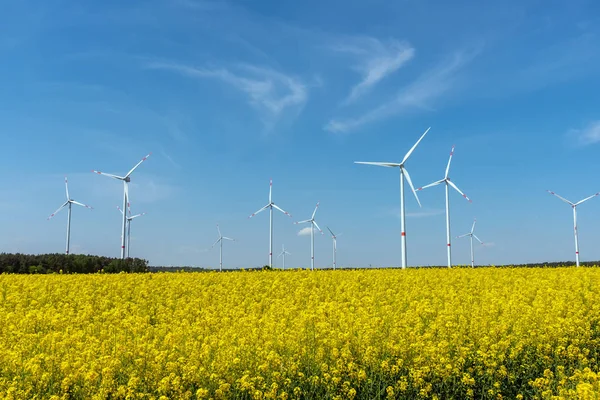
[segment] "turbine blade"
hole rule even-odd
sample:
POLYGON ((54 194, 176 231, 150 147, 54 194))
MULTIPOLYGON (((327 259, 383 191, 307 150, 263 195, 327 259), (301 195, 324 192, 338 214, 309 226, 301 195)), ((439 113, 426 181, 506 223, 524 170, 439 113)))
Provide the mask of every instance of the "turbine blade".
POLYGON ((130 216, 129 219, 131 220, 135 218, 140 217, 146 214, 145 211, 144 213, 136 214, 138 215, 130 216))
POLYGON ((49 220, 54 216, 67 205, 70 203, 68 201, 66 202, 62 205, 53 213, 46 219, 49 220))
POLYGON ((463 196, 467 201, 472 202, 472 200, 467 197, 452 181, 448 180, 447 179, 447 183, 451 186, 463 196))
POLYGON ((82 206, 89 209, 93 209, 93 207, 87 205, 73 200, 71 200, 71 203, 81 206, 82 206))
POLYGON ((483 245, 484 243, 475 235, 472 236, 483 245))
POLYGON ((457 238, 461 238, 466 237, 471 235, 469 232, 468 234, 464 234, 456 237, 457 238))
POLYGON ((65 177, 65 185, 67 200, 71 200, 70 199, 68 188, 68 181, 66 175, 65 177))
POLYGON ((416 191, 420 191, 427 188, 439 185, 440 184, 445 182, 445 180, 443 179, 438 181, 437 181, 430 184, 426 185, 422 187, 417 188, 416 191))
POLYGON ((312 220, 312 222, 316 228, 320 231, 321 234, 323 234, 323 232, 320 228, 316 222, 317 221, 312 220))
POLYGON ((124 180, 126 178, 111 174, 105 173, 100 171, 92 170, 92 172, 97 174, 107 176, 116 179, 120 180, 124 180))
POLYGON ((472 234, 473 234, 476 223, 476 219, 475 218, 472 226, 471 233, 472 234))
POLYGON ((234 241, 236 240, 228 237, 222 237, 222 239, 233 241, 234 241))
POLYGON ((286 211, 285 211, 273 203, 272 206, 279 211, 283 213, 291 218, 292 217, 291 214, 290 214, 286 211))
POLYGON ((272 203, 272 178, 270 179, 269 190, 269 203, 272 203))
POLYGON ((445 173, 445 178, 448 178, 449 171, 451 162, 454 152, 455 147, 453 144, 450 154, 449 159, 445 173))
POLYGON ((365 162, 357 161, 353 163, 357 164, 372 165, 386 167, 398 167, 402 165, 398 163, 380 162, 365 162))
POLYGON ((321 202, 317 202, 316 206, 313 212, 311 219, 314 219, 316 213, 320 203, 321 202))
POLYGON ((126 174, 125 178, 131 175, 132 171, 133 173, 135 169, 139 167, 139 165, 143 163, 152 153, 149 153, 147 156, 143 157, 141 161, 140 161, 126 174))
POLYGON ((130 200, 128 188, 128 183, 127 181, 123 181, 124 183, 124 190, 126 198, 127 203, 127 207, 130 208, 130 200))
POLYGON ((120 208, 120 206, 117 206, 117 209, 121 212, 119 213, 123 214, 123 212, 120 208))
POLYGON ((408 172, 404 167, 401 167, 401 173, 405 176, 414 195, 419 206, 422 207, 422 206, 419 199, 414 187, 412 181, 408 172))
POLYGON ((563 201, 564 202, 571 205, 571 206, 575 206, 575 204, 564 198, 553 192, 549 190, 547 190, 547 192, 557 197, 563 201))
POLYGON ((306 220, 295 222, 293 223, 296 224, 309 223, 313 221, 309 219, 310 220, 306 220))
POLYGON ((222 236, 218 223, 216 226, 218 231, 219 237, 223 237, 222 236))
POLYGON ((215 247, 214 246, 220 242, 221 240, 221 238, 217 239, 217 240, 211 247, 211 249, 215 247))
POLYGON ((333 238, 337 237, 336 236, 327 225, 326 227, 327 229, 330 233, 333 238))
POLYGON ((265 206, 249 216, 248 219, 252 218, 253 217, 259 213, 263 211, 268 208, 269 208, 270 205, 267 205, 265 206))
POLYGON ((595 194, 584 199, 574 204, 577 205, 578 205, 595 197, 599 195, 600 195, 600 191, 599 193, 595 193, 595 194))
POLYGON ((404 158, 401 163, 402 164, 404 164, 418 145, 422 139, 423 139, 430 129, 430 126, 422 135, 419 139, 414 145, 406 154, 404 158))

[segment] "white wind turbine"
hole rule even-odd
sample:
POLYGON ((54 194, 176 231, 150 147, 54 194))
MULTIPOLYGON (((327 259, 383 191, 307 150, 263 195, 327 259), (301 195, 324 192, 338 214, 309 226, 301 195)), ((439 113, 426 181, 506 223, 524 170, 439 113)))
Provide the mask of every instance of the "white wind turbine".
POLYGON ((335 271, 336 267, 336 262, 337 244, 337 237, 341 235, 342 234, 337 235, 336 236, 328 226, 327 228, 331 235, 333 242, 333 268, 335 271))
POLYGON ((282 255, 283 259, 283 268, 285 271, 285 256, 287 255, 291 255, 291 253, 290 253, 286 250, 285 249, 284 245, 282 245, 282 251, 278 256, 277 258, 281 257, 282 255))
POLYGON ((296 222, 294 224, 309 223, 312 225, 310 226, 311 232, 311 270, 314 270, 314 226, 318 229, 321 234, 323 234, 322 230, 319 227, 315 220, 315 215, 319 206, 319 202, 317 202, 316 206, 310 219, 302 221, 296 222))
POLYGON ((455 146, 453 146, 451 150, 449 159, 445 173, 445 177, 440 180, 419 188, 416 190, 418 191, 444 183, 445 183, 446 214, 447 248, 448 267, 450 268, 452 266, 451 257, 451 247, 450 224, 449 199, 449 187, 453 188, 459 193, 467 200, 470 202, 472 202, 450 179, 448 175, 449 173, 450 166, 454 151, 455 146))
POLYGON ((269 203, 248 217, 249 219, 266 209, 270 210, 269 247, 269 267, 273 267, 272 258, 273 252, 272 254, 273 242, 273 208, 274 208, 283 213, 291 218, 290 214, 279 207, 272 201, 272 180, 271 178, 269 189, 269 203))
POLYGON ((413 185, 409 174, 404 165, 414 150, 430 129, 429 127, 414 145, 406 154, 401 163, 379 162, 356 162, 354 163, 380 166, 385 167, 398 167, 400 171, 400 195, 401 229, 401 243, 402 269, 406 268, 407 264, 406 233, 405 225, 404 182, 404 177, 408 182, 410 187, 420 207, 422 207, 413 185))
MULTIPOLYGON (((136 218, 144 215, 147 213, 142 213, 135 215, 132 216, 130 207, 128 207, 128 210, 129 216, 126 217, 127 223, 127 231, 126 252, 126 257, 129 258, 130 256, 130 241, 131 221, 136 218)), ((123 213, 122 209, 118 206, 117 205, 117 209, 123 214, 123 213)))
POLYGON ((566 203, 571 205, 573 212, 574 230, 575 246, 576 266, 580 266, 579 257, 578 232, 577 225, 577 216, 576 207, 586 201, 591 199, 596 196, 600 195, 600 192, 586 198, 576 203, 571 202, 553 192, 548 190, 549 193, 557 197, 566 203))
POLYGON ((217 223, 217 228, 219 236, 219 237, 215 243, 211 246, 211 250, 216 244, 220 244, 220 256, 219 271, 222 271, 222 262, 223 244, 223 240, 227 240, 234 241, 236 240, 222 235, 218 224, 217 223))
MULTIPOLYGON (((151 153, 146 156, 139 162, 123 177, 94 170, 92 172, 110 177, 119 180, 123 181, 124 186, 123 205, 123 209, 127 209, 128 205, 129 196, 128 189, 128 185, 131 180, 130 177, 134 170, 151 155, 151 153)), ((122 233, 121 254, 121 258, 124 259, 125 258, 126 232, 127 218, 125 213, 123 213, 122 229, 122 233)))
POLYGON ((66 253, 68 256, 70 249, 70 234, 71 216, 71 212, 72 204, 74 204, 85 207, 89 209, 93 209, 93 207, 84 204, 71 199, 69 194, 67 177, 65 177, 65 183, 66 195, 67 201, 61 205, 58 209, 46 219, 49 220, 56 215, 59 211, 68 206, 67 228, 66 243, 66 253))
POLYGON ((482 244, 480 245, 484 245, 484 243, 474 234, 474 230, 476 222, 476 219, 475 219, 472 226, 470 233, 464 234, 456 237, 459 238, 466 237, 470 237, 470 245, 471 263, 472 269, 474 266, 474 255, 473 238, 474 238, 482 244))

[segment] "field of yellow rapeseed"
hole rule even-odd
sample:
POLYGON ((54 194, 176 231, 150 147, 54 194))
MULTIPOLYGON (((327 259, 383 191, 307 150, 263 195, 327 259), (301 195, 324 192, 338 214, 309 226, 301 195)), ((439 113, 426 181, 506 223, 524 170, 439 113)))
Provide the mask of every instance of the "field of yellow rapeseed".
POLYGON ((477 269, 445 269, 212 273, 57 275, 0 275, 0 397, 26 399, 42 398, 65 399, 213 399, 232 398, 265 399, 488 398, 600 398, 600 268, 517 269, 477 269))

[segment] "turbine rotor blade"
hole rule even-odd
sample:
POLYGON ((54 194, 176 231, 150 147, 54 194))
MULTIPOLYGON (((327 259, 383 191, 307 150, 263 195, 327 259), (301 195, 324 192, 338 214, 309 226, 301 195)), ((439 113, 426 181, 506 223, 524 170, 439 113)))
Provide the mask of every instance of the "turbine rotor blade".
POLYGON ((228 237, 222 237, 222 239, 233 241, 234 241, 236 240, 228 237))
POLYGON ((61 210, 70 203, 67 201, 62 205, 53 213, 46 219, 49 220, 54 216, 61 210))
POLYGON ((93 207, 87 205, 73 200, 70 201, 70 202, 77 205, 90 209, 93 209, 93 207))
POLYGON ((216 226, 218 231, 219 237, 223 237, 222 236, 218 223, 216 226))
POLYGON ((120 208, 120 206, 117 206, 117 209, 121 212, 119 213, 123 214, 123 212, 120 208))
POLYGON ((272 178, 270 179, 269 190, 269 203, 272 203, 272 178))
POLYGON ((134 171, 134 170, 138 168, 140 164, 141 164, 153 153, 149 153, 149 154, 142 158, 142 160, 137 163, 126 175, 125 178, 129 177, 134 171))
POLYGON ((576 206, 595 197, 599 195, 600 195, 600 191, 599 193, 595 193, 595 194, 584 199, 576 203, 575 202, 575 207, 576 206))
POLYGON ((443 179, 438 181, 437 181, 430 184, 426 185, 422 187, 417 188, 416 191, 420 191, 427 188, 439 185, 440 184, 445 182, 445 179, 443 179))
POLYGON ((296 222, 293 223, 296 224, 309 223, 313 221, 310 218, 309 220, 305 220, 296 222))
POLYGON ((211 247, 211 249, 215 247, 214 246, 220 242, 221 240, 221 238, 217 239, 217 240, 211 247))
POLYGON ((422 206, 419 199, 414 187, 412 181, 408 172, 405 167, 401 167, 401 174, 403 174, 406 178, 413 193, 420 208, 422 206))
POLYGON ((472 234, 473 234, 476 223, 476 219, 475 218, 472 226, 471 233, 472 234))
POLYGON ((469 233, 465 234, 455 237, 457 238, 461 238, 469 236, 471 236, 471 234, 469 233))
POLYGON ((97 174, 107 176, 116 179, 120 180, 124 180, 126 178, 111 174, 105 173, 100 171, 92 170, 92 172, 97 174))
POLYGON ((547 192, 557 197, 563 201, 564 202, 571 205, 571 206, 575 206, 575 204, 553 192, 549 190, 547 190, 547 192))
POLYGON ((145 213, 141 213, 133 216, 127 217, 131 220, 135 218, 140 217, 146 214, 146 212, 143 212, 145 213))
POLYGON ((124 191, 127 203, 127 207, 130 208, 130 201, 128 187, 128 183, 127 181, 123 181, 124 183, 124 191))
POLYGON ((71 200, 70 199, 68 188, 68 181, 66 175, 65 177, 65 185, 67 200, 71 200))
POLYGON ((316 206, 313 212, 311 219, 315 220, 314 219, 315 215, 319 206, 320 202, 317 202, 316 206))
POLYGON ((290 214, 286 211, 277 206, 276 204, 272 203, 273 208, 274 208, 283 213, 291 218, 292 217, 291 214, 290 214))
POLYGON ((475 235, 472 236, 483 245, 485 244, 475 235))
POLYGON ((445 178, 448 178, 449 171, 451 162, 454 152, 455 147, 453 144, 450 154, 449 159, 445 173, 445 178))
POLYGON ((330 233, 333 238, 337 237, 336 236, 327 225, 326 227, 327 229, 330 233))
POLYGON ((471 199, 467 197, 467 195, 462 192, 452 181, 448 180, 447 179, 447 183, 451 186, 464 197, 467 201, 472 202, 472 200, 471 199))
POLYGON ((248 219, 249 219, 253 217, 259 213, 270 207, 270 204, 269 204, 265 206, 249 216, 248 219))
POLYGON ((320 232, 322 235, 323 233, 323 232, 320 228, 316 222, 317 221, 312 220, 311 221, 314 225, 320 232))
POLYGON ((420 142, 425 136, 427 134, 431 127, 429 127, 422 135, 419 139, 413 146, 406 154, 404 158, 401 163, 402 164, 404 164, 416 148, 420 142))
POLYGON ((380 162, 365 162, 357 161, 353 163, 357 164, 372 165, 386 167, 399 167, 402 165, 398 163, 380 162))

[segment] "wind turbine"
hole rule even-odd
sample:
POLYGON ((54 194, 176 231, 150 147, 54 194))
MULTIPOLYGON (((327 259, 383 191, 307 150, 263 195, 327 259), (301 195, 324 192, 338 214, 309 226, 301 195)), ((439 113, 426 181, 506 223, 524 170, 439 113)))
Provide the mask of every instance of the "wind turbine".
POLYGON ((342 234, 337 235, 336 236, 328 226, 327 228, 331 235, 333 242, 333 268, 335 271, 336 267, 336 261, 337 243, 337 237, 341 235, 342 234))
MULTIPOLYGON (((135 215, 131 216, 131 210, 129 206, 128 209, 129 216, 126 217, 127 223, 127 232, 126 253, 126 257, 129 258, 130 256, 130 237, 131 221, 136 218, 144 215, 147 213, 142 213, 135 215)), ((117 209, 123 214, 123 210, 118 206, 117 205, 117 209)))
POLYGON ((285 271, 285 258, 286 254, 289 255, 291 255, 291 253, 290 253, 286 250, 285 249, 284 245, 282 245, 282 252, 278 255, 277 259, 278 258, 282 256, 283 256, 283 268, 285 271))
POLYGON ((474 266, 474 257, 473 238, 474 238, 482 244, 480 245, 484 245, 484 243, 474 234, 474 230, 476 222, 476 219, 475 219, 471 229, 470 233, 464 234, 456 237, 459 238, 466 237, 470 237, 470 245, 471 263, 472 269, 474 266))
POLYGON ((223 240, 227 240, 234 241, 236 240, 222 235, 218 224, 217 223, 217 228, 219 236, 219 237, 215 243, 211 246, 211 250, 216 244, 220 244, 220 256, 219 271, 222 271, 222 256, 223 244, 223 240))
POLYGON ((268 208, 270 212, 269 249, 269 268, 273 266, 272 260, 273 236, 273 208, 274 208, 283 213, 291 218, 290 214, 279 207, 272 201, 272 180, 271 178, 269 188, 269 203, 254 213, 249 216, 248 220, 264 210, 268 208))
POLYGON ((66 242, 66 253, 68 256, 70 249, 70 233, 71 217, 71 213, 72 203, 89 209, 93 209, 93 207, 84 204, 71 199, 69 194, 67 177, 65 175, 65 183, 66 195, 67 201, 61 205, 58 209, 47 218, 48 221, 57 214, 61 210, 68 205, 67 229, 66 242))
POLYGON ((319 202, 317 202, 316 206, 310 219, 298 222, 295 222, 295 224, 307 223, 311 223, 310 229, 311 227, 311 270, 314 270, 314 227, 315 227, 319 230, 321 234, 323 234, 322 230, 319 227, 315 220, 315 215, 319 206, 319 202))
MULTIPOLYGON (((151 155, 151 153, 146 156, 139 162, 123 177, 94 170, 92 172, 110 177, 119 180, 123 181, 124 186, 123 205, 123 209, 127 209, 129 200, 128 185, 131 180, 130 177, 134 170, 151 155)), ((127 218, 126 213, 123 213, 122 229, 122 233, 121 254, 121 259, 125 258, 126 232, 127 218)))
POLYGON ((591 199, 596 196, 600 195, 600 192, 586 198, 576 203, 571 202, 553 192, 548 190, 549 193, 557 197, 561 200, 570 205, 571 205, 573 212, 574 229, 575 247, 576 264, 579 268, 580 263, 579 258, 578 231, 577 226, 577 216, 576 207, 586 201, 591 199))
POLYGON ((423 139, 430 129, 429 127, 414 145, 406 154, 401 163, 377 162, 356 162, 354 163, 380 166, 385 167, 398 167, 400 171, 400 198, 401 220, 401 235, 402 269, 406 268, 407 264, 406 234, 405 223, 404 185, 404 177, 407 180, 420 208, 421 204, 413 185, 409 174, 404 165, 421 140, 423 139))
POLYGON ((449 199, 449 187, 453 188, 459 193, 467 200, 470 202, 472 202, 450 179, 448 175, 449 173, 450 166, 454 151, 455 146, 452 146, 449 159, 445 173, 445 177, 440 180, 419 188, 416 190, 418 191, 444 183, 445 183, 446 214, 447 248, 448 267, 450 268, 452 266, 451 259, 451 247, 450 224, 449 199))

